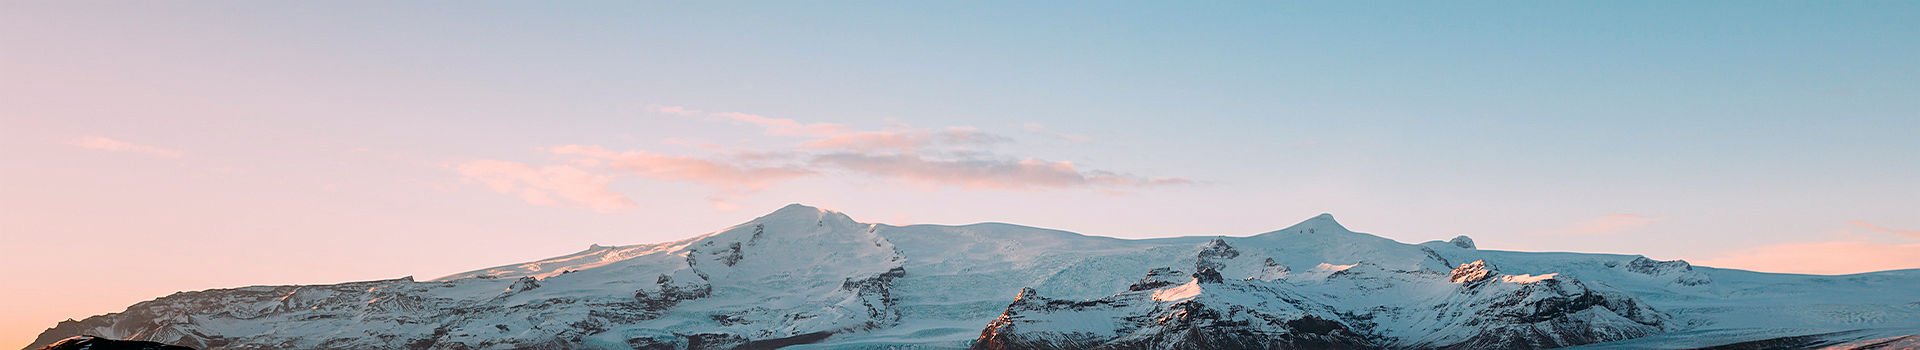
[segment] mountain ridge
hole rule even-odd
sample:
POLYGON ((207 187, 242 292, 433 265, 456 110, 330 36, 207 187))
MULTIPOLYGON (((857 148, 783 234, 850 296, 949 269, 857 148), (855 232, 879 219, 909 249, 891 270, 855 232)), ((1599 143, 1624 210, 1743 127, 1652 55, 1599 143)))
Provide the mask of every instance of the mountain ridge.
POLYGON ((1920 327, 1920 291, 1897 286, 1920 285, 1920 274, 1897 271, 1837 276, 1773 274, 1711 268, 1635 255, 1480 250, 1466 237, 1409 244, 1348 229, 1324 213, 1278 230, 1251 235, 1122 239, 1001 223, 896 226, 858 222, 844 213, 794 203, 738 225, 676 241, 618 246, 590 245, 587 250, 551 258, 469 271, 421 282, 409 278, 325 285, 259 286, 178 293, 132 306, 127 311, 61 323, 41 335, 42 342, 84 333, 209 348, 675 348, 718 349, 771 346, 963 348, 1045 348, 1048 343, 1110 348, 1335 345, 1365 348, 1534 347, 1622 344, 1736 343, 1782 333, 1887 329, 1890 336, 1920 327), (1874 293, 1865 297, 1819 298, 1832 290, 1874 293), (1087 328, 1055 328, 1063 319, 1087 328))

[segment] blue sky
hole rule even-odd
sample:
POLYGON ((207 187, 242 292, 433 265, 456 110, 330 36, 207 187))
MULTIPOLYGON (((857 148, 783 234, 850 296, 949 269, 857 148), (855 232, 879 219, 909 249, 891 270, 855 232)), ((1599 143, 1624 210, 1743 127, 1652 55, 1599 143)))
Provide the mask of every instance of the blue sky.
POLYGON ((101 312, 172 291, 269 283, 314 283, 438 274, 574 252, 589 243, 625 244, 673 240, 717 229, 795 201, 841 210, 863 220, 893 223, 1011 222, 1106 236, 1250 235, 1330 211, 1352 228, 1410 242, 1470 234, 1485 248, 1633 253, 1764 271, 1834 273, 1920 267, 1920 9, 1915 2, 1752 2, 1205 3, 751 3, 745 2, 457 3, 57 2, 0 4, 0 193, 8 264, 35 271, 19 278, 44 287, 0 300, 56 295, 61 275, 151 274, 119 263, 57 264, 59 248, 80 239, 131 261, 174 260, 193 277, 127 277, 118 291, 6 309, 28 310, 9 329, 101 312), (180 250, 226 252, 216 257, 172 255, 180 250))

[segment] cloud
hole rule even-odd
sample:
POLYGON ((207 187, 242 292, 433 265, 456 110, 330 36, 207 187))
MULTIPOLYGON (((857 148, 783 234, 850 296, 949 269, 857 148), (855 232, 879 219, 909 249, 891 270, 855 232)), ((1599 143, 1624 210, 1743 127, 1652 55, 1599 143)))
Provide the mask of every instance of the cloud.
POLYGON ((802 143, 801 147, 825 149, 839 149, 867 151, 890 150, 908 152, 913 152, 925 147, 930 142, 930 135, 922 132, 869 131, 833 135, 802 143))
POLYGON ((1898 230, 1879 226, 1863 221, 1857 220, 1849 222, 1849 224, 1860 227, 1879 232, 1893 234, 1913 238, 1920 238, 1920 230, 1898 230))
MULTIPOLYGON (((911 153, 934 146, 962 146, 983 145, 1011 141, 1006 137, 984 132, 972 127, 950 127, 938 130, 917 128, 901 124, 887 130, 861 130, 839 124, 829 123, 804 123, 793 119, 775 118, 752 114, 735 112, 707 112, 678 106, 650 105, 644 108, 657 113, 688 116, 703 115, 720 120, 759 127, 768 135, 811 137, 799 145, 803 148, 845 150, 867 152, 883 151, 911 153)), ((685 143, 683 139, 670 142, 685 143)), ((1039 124, 1028 123, 1033 128, 1039 124)))
POLYGON ((496 160, 474 160, 457 164, 454 169, 464 176, 465 181, 480 183, 499 193, 517 196, 528 203, 536 205, 582 208, 600 212, 613 212, 634 207, 635 203, 624 195, 610 191, 609 186, 614 177, 594 173, 568 165, 559 165, 536 167, 521 163, 496 160))
POLYGON ((717 211, 731 211, 742 208, 738 205, 730 202, 725 199, 716 197, 710 197, 708 200, 713 209, 717 211))
POLYGON ((1193 181, 1181 178, 1144 178, 1103 171, 1080 171, 1070 162, 1053 162, 1029 158, 1022 160, 960 159, 933 159, 915 155, 892 154, 882 155, 851 153, 824 154, 815 158, 815 163, 838 167, 874 176, 886 177, 933 185, 947 185, 975 189, 1020 190, 1036 190, 1081 187, 1133 187, 1189 184, 1193 181))
POLYGON ((960 145, 983 145, 1006 142, 1011 142, 1010 138, 1005 137, 995 134, 983 132, 971 127, 948 127, 937 134, 941 141, 951 144, 960 145))
POLYGON ((884 151, 912 153, 938 145, 953 145, 957 146, 982 145, 1009 141, 1004 137, 979 131, 970 127, 952 127, 938 131, 916 129, 885 131, 868 131, 852 132, 830 135, 800 144, 805 148, 846 150, 867 152, 884 151))
MULTIPOLYGON (((468 183, 479 183, 499 193, 516 196, 533 205, 581 208, 602 212, 613 212, 637 206, 630 198, 609 189, 610 184, 618 179, 635 177, 661 180, 694 182, 711 187, 727 195, 757 191, 771 185, 775 181, 816 174, 813 170, 788 167, 756 166, 740 166, 694 157, 665 155, 644 151, 614 152, 598 146, 564 145, 546 149, 552 154, 572 157, 564 160, 564 164, 538 167, 522 163, 496 160, 478 160, 462 162, 454 167, 468 183)), ((715 210, 725 211, 739 208, 724 196, 717 195, 707 199, 715 210)))
POLYGON ((621 152, 610 151, 598 146, 566 145, 549 148, 550 152, 560 155, 568 155, 585 157, 577 160, 605 161, 603 166, 621 175, 675 181, 686 181, 698 183, 731 192, 757 191, 766 187, 773 181, 812 175, 816 173, 812 170, 787 167, 766 167, 738 166, 705 159, 683 156, 672 156, 637 150, 621 152))
MULTIPOLYGON (((1001 156, 978 147, 1013 142, 1011 138, 969 127, 919 128, 895 122, 883 130, 862 130, 834 123, 814 123, 735 112, 709 112, 685 107, 649 104, 642 107, 652 113, 702 117, 760 128, 764 134, 801 140, 774 150, 737 149, 691 139, 673 138, 662 140, 667 145, 696 148, 716 155, 706 156, 669 155, 645 150, 615 151, 593 145, 563 145, 546 148, 562 165, 537 168, 524 164, 507 162, 463 164, 462 172, 472 182, 484 183, 498 192, 517 195, 533 204, 581 206, 601 210, 632 202, 606 191, 609 182, 629 178, 694 182, 718 191, 707 199, 715 210, 733 210, 739 207, 732 201, 744 194, 763 190, 785 180, 820 175, 827 171, 838 170, 929 185, 981 189, 1027 191, 1085 188, 1102 193, 1119 194, 1125 189, 1191 184, 1191 180, 1174 177, 1143 177, 1102 170, 1078 169, 1073 163, 1001 156)), ((1047 128, 1034 122, 1023 125, 1023 129, 1043 133, 1047 128)))
POLYGON ((1723 253, 1720 257, 1698 261, 1699 265, 1727 268, 1733 268, 1769 272, 1820 274, 1846 274, 1901 269, 1920 268, 1920 244, 1880 244, 1856 241, 1829 241, 1827 242, 1791 243, 1739 249, 1723 253))
POLYGON ((83 148, 114 152, 127 152, 138 153, 168 158, 181 158, 184 152, 152 146, 135 144, 110 138, 97 136, 85 136, 68 141, 67 144, 83 148))
POLYGON ((691 116, 703 114, 704 112, 679 106, 671 106, 652 104, 648 104, 643 106, 646 110, 657 113, 687 116, 691 116))
POLYGON ((750 114, 734 112, 727 113, 713 113, 712 116, 737 122, 742 122, 764 128, 767 133, 775 135, 830 136, 850 132, 850 128, 841 125, 829 123, 801 123, 792 119, 772 118, 750 114))
POLYGON ((1623 232, 1645 227, 1659 220, 1659 218, 1630 214, 1614 213, 1580 222, 1566 228, 1538 233, 1542 235, 1603 235, 1623 232))

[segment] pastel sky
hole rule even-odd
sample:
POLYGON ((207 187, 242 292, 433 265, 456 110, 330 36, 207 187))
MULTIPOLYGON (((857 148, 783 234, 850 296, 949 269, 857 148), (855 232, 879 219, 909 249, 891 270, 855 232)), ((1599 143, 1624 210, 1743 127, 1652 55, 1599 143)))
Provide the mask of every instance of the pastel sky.
POLYGON ((996 220, 1119 238, 1256 234, 1328 211, 1352 228, 1411 243, 1471 234, 1482 248, 1625 253, 1760 271, 1833 274, 1920 267, 1920 2, 1174 3, 1056 2, 1040 3, 438 2, 15 2, 0 3, 0 265, 9 269, 0 299, 0 347, 21 345, 59 320, 109 312, 176 291, 267 284, 309 284, 444 274, 570 253, 590 245, 659 242, 710 232, 795 202, 835 209, 867 222, 959 224, 996 220))

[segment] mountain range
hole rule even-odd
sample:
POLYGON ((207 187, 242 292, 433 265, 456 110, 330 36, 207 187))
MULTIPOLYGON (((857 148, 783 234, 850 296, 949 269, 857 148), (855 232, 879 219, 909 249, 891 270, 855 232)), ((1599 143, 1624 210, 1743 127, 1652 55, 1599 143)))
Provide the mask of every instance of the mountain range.
POLYGON ((842 213, 794 204, 739 225, 679 241, 621 246, 594 245, 577 253, 423 280, 407 278, 323 285, 262 286, 182 292, 133 305, 122 312, 65 321, 42 333, 29 350, 78 335, 161 342, 203 349, 769 349, 773 348, 1096 349, 1523 349, 1573 347, 1603 349, 1682 348, 1920 348, 1920 269, 1833 276, 1766 273, 1700 266, 1633 255, 1479 250, 1470 237, 1408 244, 1346 229, 1326 213, 1279 230, 1247 236, 1199 236, 1128 240, 1000 223, 897 226, 859 222, 842 213))

